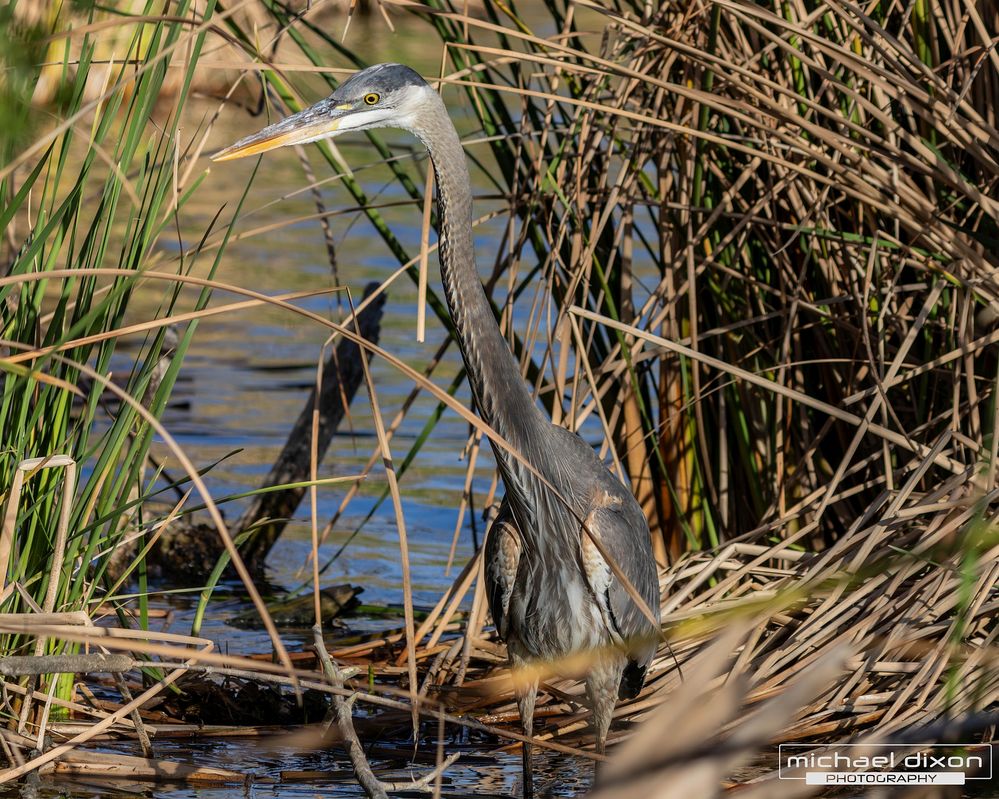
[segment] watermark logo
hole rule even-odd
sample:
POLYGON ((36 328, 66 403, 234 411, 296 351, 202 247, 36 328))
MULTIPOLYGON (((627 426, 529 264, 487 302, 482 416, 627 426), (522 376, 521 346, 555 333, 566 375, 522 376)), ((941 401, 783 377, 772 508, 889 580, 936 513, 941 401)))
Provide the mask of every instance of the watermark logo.
POLYGON ((829 745, 779 744, 778 778, 786 780, 802 780, 811 785, 964 785, 971 780, 992 780, 992 744, 940 744, 919 752, 911 745, 885 744, 845 744, 829 745))

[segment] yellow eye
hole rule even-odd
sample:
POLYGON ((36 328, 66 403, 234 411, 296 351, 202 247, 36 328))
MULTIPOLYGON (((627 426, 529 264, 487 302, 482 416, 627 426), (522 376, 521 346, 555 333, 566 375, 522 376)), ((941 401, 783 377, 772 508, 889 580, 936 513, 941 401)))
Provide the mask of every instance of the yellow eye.
POLYGON ((366 105, 373 105, 377 103, 380 98, 379 94, 375 93, 367 93, 363 99, 366 105))

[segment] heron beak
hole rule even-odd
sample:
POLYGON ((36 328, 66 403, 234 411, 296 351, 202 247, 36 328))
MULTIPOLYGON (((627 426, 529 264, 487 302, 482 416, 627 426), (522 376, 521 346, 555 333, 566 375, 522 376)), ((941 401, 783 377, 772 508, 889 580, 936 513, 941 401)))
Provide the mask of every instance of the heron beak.
POLYGON ((224 149, 210 156, 213 161, 224 161, 237 159, 265 152, 283 146, 308 143, 333 136, 338 130, 344 107, 334 107, 327 101, 323 101, 243 139, 224 149))

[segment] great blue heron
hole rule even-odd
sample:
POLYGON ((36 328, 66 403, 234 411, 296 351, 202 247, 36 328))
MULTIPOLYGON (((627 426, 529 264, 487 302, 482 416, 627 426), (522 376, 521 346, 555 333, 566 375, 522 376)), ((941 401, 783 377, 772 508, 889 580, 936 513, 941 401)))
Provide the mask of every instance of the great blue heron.
MULTIPOLYGON (((443 284, 474 398, 482 418, 525 459, 531 468, 494 443, 493 448, 506 493, 485 545, 485 575, 488 601, 497 631, 506 642, 513 668, 560 661, 580 652, 590 653, 586 681, 598 751, 602 753, 616 700, 638 694, 658 639, 659 591, 647 520, 632 494, 610 473, 591 448, 574 433, 553 424, 536 405, 497 324, 476 270, 473 245, 471 185, 462 145, 441 98, 414 70, 399 64, 380 64, 356 73, 325 100, 241 140, 213 157, 217 160, 245 157, 281 146, 311 142, 352 131, 394 126, 414 133, 428 149, 436 176, 440 261, 443 284), (656 619, 655 626, 600 552, 612 559, 656 619)), ((526 736, 532 737, 537 678, 517 687, 519 709, 526 736)), ((524 796, 532 794, 530 746, 523 746, 524 796)))

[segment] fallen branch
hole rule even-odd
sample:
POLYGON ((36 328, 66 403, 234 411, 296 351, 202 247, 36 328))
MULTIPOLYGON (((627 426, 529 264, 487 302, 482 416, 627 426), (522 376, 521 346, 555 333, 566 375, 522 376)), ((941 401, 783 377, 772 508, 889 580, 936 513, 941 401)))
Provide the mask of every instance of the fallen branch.
MULTIPOLYGON (((332 693, 332 712, 338 726, 359 783, 370 799, 387 799, 388 792, 403 791, 432 791, 431 784, 444 770, 452 765, 459 757, 461 753, 455 753, 449 756, 422 778, 408 783, 390 783, 380 781, 372 771, 353 725, 352 712, 354 697, 346 698, 337 693, 332 693)), ((323 639, 321 626, 317 623, 313 628, 315 648, 326 677, 335 688, 343 689, 343 675, 328 653, 323 639)))
MULTIPOLYGON (((386 790, 372 772, 353 725, 352 716, 353 697, 346 699, 335 693, 332 696, 332 710, 359 783, 370 799, 388 799, 386 790)), ((315 647, 324 673, 331 684, 338 688, 343 688, 343 679, 338 668, 333 662, 325 646, 321 626, 317 623, 313 628, 315 647)))
MULTIPOLYGON (((358 345, 351 340, 342 339, 324 364, 322 385, 319 395, 314 387, 263 485, 268 486, 303 483, 309 479, 311 456, 313 413, 318 407, 320 417, 315 447, 318 459, 323 457, 359 386, 363 376, 358 345)), ((234 537, 256 525, 252 539, 245 544, 242 551, 246 560, 254 568, 262 568, 267 555, 305 495, 305 486, 257 494, 234 527, 234 537)), ((377 343, 385 295, 381 294, 357 316, 358 333, 369 342, 377 343)), ((365 299, 375 291, 379 284, 371 283, 365 289, 365 299)))
POLYGON ((64 673, 78 673, 82 674, 101 673, 120 673, 129 671, 134 667, 132 658, 123 654, 111 654, 94 653, 90 654, 35 656, 11 656, 0 659, 0 675, 10 677, 64 673))

